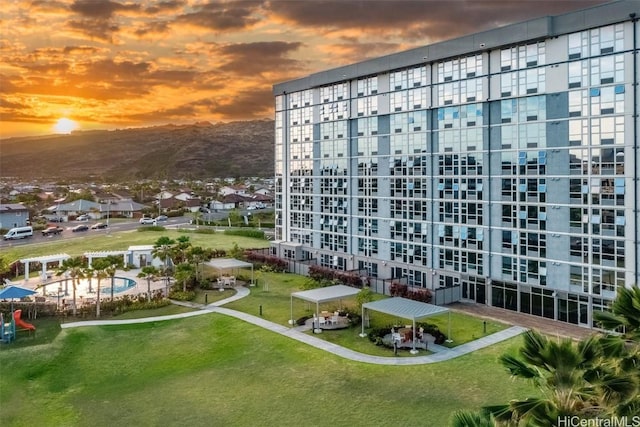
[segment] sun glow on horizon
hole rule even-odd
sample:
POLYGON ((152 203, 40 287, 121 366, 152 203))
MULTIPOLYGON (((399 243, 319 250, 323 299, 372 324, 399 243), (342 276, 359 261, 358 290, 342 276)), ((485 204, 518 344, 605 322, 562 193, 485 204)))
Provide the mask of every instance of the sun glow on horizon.
POLYGON ((60 118, 57 122, 54 127, 55 132, 61 134, 69 134, 78 128, 78 124, 74 121, 67 118, 60 118))

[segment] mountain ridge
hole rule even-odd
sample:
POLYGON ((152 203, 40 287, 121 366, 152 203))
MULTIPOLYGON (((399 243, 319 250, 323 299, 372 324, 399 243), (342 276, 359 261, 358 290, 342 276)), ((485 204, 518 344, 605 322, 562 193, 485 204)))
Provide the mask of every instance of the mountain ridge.
POLYGON ((197 179, 256 176, 261 177, 272 177, 274 172, 274 120, 254 120, 223 123, 198 122, 186 125, 170 124, 141 128, 77 131, 67 135, 48 135, 0 139, 0 177, 5 179, 32 180, 62 180, 85 181, 101 180, 115 182, 142 179, 197 179))

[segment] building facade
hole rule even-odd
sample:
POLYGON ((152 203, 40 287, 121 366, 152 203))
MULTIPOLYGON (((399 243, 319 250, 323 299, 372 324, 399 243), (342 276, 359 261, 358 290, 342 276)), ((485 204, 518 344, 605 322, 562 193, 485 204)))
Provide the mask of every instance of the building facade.
POLYGON ((593 311, 608 306, 618 287, 639 283, 639 247, 638 56, 640 2, 619 1, 567 14, 536 19, 322 72, 274 86, 275 104, 276 236, 271 253, 294 260, 312 262, 342 270, 356 270, 378 281, 400 280, 411 286, 448 291, 446 300, 472 301, 589 327, 593 326, 593 311))

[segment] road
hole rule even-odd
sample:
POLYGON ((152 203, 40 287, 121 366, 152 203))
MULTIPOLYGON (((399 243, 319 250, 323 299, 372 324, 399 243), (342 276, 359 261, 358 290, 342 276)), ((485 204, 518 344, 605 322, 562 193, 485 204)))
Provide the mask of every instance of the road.
MULTIPOLYGON (((0 240, 0 249, 13 247, 30 244, 46 242, 56 240, 61 240, 79 238, 89 235, 94 235, 97 233, 105 234, 115 232, 128 231, 135 230, 141 227, 146 227, 146 225, 141 225, 137 220, 133 220, 125 222, 110 222, 107 229, 90 230, 81 232, 72 232, 71 229, 77 225, 84 224, 90 226, 98 222, 94 221, 72 221, 64 223, 56 223, 65 230, 60 235, 42 236, 40 229, 34 232, 33 237, 17 240, 7 240, 9 241, 0 240)), ((166 221, 161 222, 158 224, 165 227, 176 228, 185 226, 194 227, 190 222, 190 217, 171 217, 166 221)), ((273 239, 274 233, 273 229, 262 228, 269 240, 273 239)), ((227 227, 215 227, 216 231, 223 231, 227 227)), ((200 227, 206 227, 201 224, 200 227)), ((99 222, 107 222, 105 220, 99 222)))
MULTIPOLYGON (((104 234, 115 232, 134 230, 140 227, 146 227, 142 225, 137 220, 133 220, 125 222, 109 222, 109 227, 105 229, 91 230, 80 232, 72 232, 71 229, 77 225, 84 224, 90 226, 98 222, 102 222, 106 223, 106 220, 100 221, 92 220, 94 221, 72 221, 64 223, 56 223, 65 230, 60 235, 42 236, 40 229, 34 232, 33 237, 17 240, 0 241, 0 248, 7 248, 29 244, 47 242, 47 241, 71 239, 99 233, 104 234)), ((189 225, 189 218, 185 217, 175 217, 159 223, 159 225, 172 227, 176 227, 185 225, 189 225)))

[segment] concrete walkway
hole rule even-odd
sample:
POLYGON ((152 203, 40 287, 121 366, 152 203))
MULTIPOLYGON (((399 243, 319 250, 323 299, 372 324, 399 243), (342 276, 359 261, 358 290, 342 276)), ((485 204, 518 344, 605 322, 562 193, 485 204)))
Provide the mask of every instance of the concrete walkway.
POLYGON ((383 365, 418 365, 446 361, 492 345, 516 336, 527 330, 526 328, 514 326, 496 333, 450 349, 442 346, 430 345, 429 348, 432 354, 409 357, 386 357, 363 354, 329 342, 312 335, 307 334, 302 330, 278 324, 260 317, 222 307, 223 305, 247 296, 250 292, 248 288, 242 287, 235 287, 236 294, 228 298, 207 305, 171 300, 175 304, 192 308, 198 311, 171 315, 134 319, 112 320, 99 320, 65 323, 61 324, 61 329, 88 326, 133 324, 185 318, 207 314, 214 312, 236 318, 303 343, 334 354, 343 358, 359 362, 383 365))

